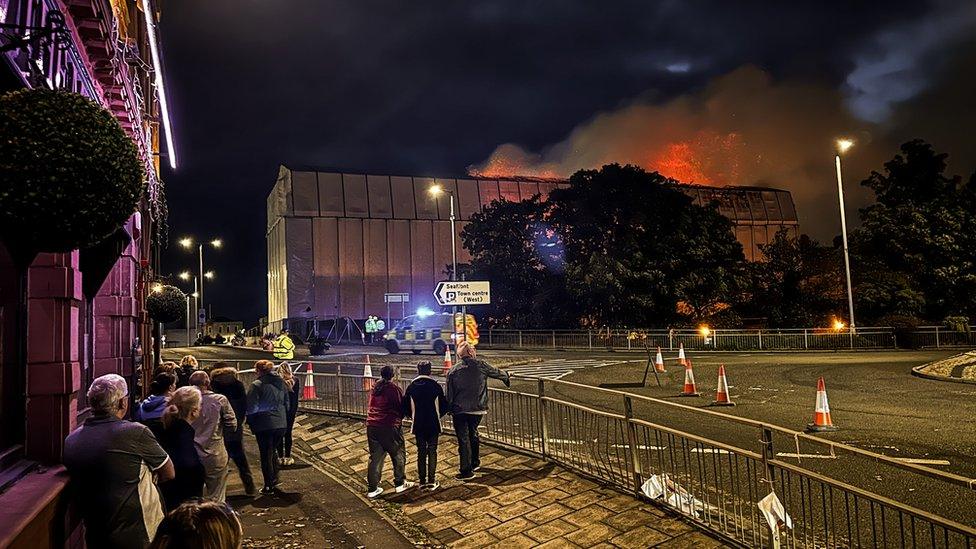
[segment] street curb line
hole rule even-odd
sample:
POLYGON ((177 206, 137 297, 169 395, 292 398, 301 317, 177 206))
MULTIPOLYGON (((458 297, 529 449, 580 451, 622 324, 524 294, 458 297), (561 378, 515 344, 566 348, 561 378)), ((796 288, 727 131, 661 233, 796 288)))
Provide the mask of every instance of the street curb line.
POLYGON ((925 379, 939 381, 954 383, 976 385, 976 380, 966 379, 927 373, 920 370, 934 363, 928 363, 919 366, 913 367, 911 371, 912 375, 918 377, 925 379))

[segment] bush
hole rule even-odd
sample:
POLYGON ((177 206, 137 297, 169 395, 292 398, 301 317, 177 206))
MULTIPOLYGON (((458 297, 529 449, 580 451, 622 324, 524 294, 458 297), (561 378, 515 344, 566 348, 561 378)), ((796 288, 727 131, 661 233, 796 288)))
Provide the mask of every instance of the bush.
POLYGON ((11 246, 36 252, 64 252, 98 243, 120 227, 135 210, 144 190, 144 167, 139 160, 136 148, 112 114, 80 94, 42 89, 16 91, 0 96, 0 134, 4 137, 0 151, 0 236, 11 246))
POLYGON ((164 285, 153 291, 149 295, 146 300, 146 310, 150 317, 157 322, 166 323, 175 321, 185 317, 187 303, 185 294, 180 290, 173 286, 164 285))

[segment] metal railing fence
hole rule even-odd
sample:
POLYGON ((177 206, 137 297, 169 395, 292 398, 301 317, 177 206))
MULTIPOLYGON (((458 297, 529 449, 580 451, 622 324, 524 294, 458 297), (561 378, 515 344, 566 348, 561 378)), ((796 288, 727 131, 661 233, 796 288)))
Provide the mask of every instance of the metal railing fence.
MULTIPOLYGON (((708 530, 738 544, 753 547, 967 547, 976 546, 976 529, 968 525, 976 521, 976 480, 761 422, 654 398, 556 380, 514 377, 513 388, 489 387, 489 412, 480 427, 485 439, 499 445, 534 454, 644 498, 650 496, 708 530), (741 429, 731 442, 698 435, 660 423, 670 415, 687 414, 729 424, 723 430, 741 429), (865 464, 888 480, 882 488, 907 483, 918 497, 896 497, 860 486, 865 464), (773 491, 791 519, 792 527, 771 528, 756 504, 773 491), (938 494, 939 501, 954 502, 940 514, 926 510, 923 491, 938 494), (741 440, 756 440, 756 449, 742 448, 741 440), (655 413, 650 407, 665 407, 671 414, 655 413)), ((317 363, 320 369, 334 369, 332 373, 311 373, 317 398, 300 402, 304 410, 365 417, 369 386, 376 380, 362 377, 362 363, 317 363)), ((253 371, 240 371, 245 384, 253 378, 253 371)), ((397 380, 405 388, 410 379, 397 380)))
POLYGON ((490 329, 482 331, 478 346, 490 349, 564 349, 595 350, 604 349, 626 350, 643 349, 645 341, 650 346, 674 351, 681 346, 690 351, 805 350, 866 349, 895 348, 897 343, 895 329, 886 327, 860 327, 854 332, 812 328, 747 330, 743 329, 712 329, 706 336, 698 330, 643 330, 639 329, 569 330, 512 330, 490 329))

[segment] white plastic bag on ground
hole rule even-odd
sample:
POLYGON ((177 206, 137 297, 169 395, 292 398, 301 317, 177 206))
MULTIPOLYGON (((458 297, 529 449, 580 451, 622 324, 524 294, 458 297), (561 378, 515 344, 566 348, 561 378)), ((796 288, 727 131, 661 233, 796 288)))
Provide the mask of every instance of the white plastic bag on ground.
POLYGON ((703 516, 714 508, 698 499, 672 479, 669 474, 653 475, 642 485, 641 490, 648 498, 653 499, 663 498, 666 503, 686 514, 703 516))
POLYGON ((757 503, 758 508, 769 525, 771 532, 774 549, 780 547, 780 528, 792 529, 793 526, 791 517, 787 514, 783 505, 774 492, 772 492, 757 503))

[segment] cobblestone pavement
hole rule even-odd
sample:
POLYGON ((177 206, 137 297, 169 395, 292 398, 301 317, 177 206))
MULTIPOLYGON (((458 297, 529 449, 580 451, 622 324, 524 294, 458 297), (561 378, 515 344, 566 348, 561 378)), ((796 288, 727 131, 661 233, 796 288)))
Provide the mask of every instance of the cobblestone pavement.
MULTIPOLYGON (((383 485, 388 491, 371 504, 388 516, 417 544, 458 547, 503 547, 507 549, 526 547, 665 547, 673 548, 718 547, 723 545, 677 516, 610 487, 601 485, 542 460, 482 444, 482 467, 475 480, 462 483, 451 478, 457 473, 458 458, 453 437, 446 434, 440 438, 438 472, 441 489, 432 493, 416 488, 399 495, 393 493, 391 463, 386 462, 383 485)), ((364 493, 367 462, 365 422, 327 415, 308 414, 299 416, 295 429, 296 446, 302 454, 353 490, 364 493)), ((407 479, 416 479, 416 457, 412 437, 408 436, 407 479)))

